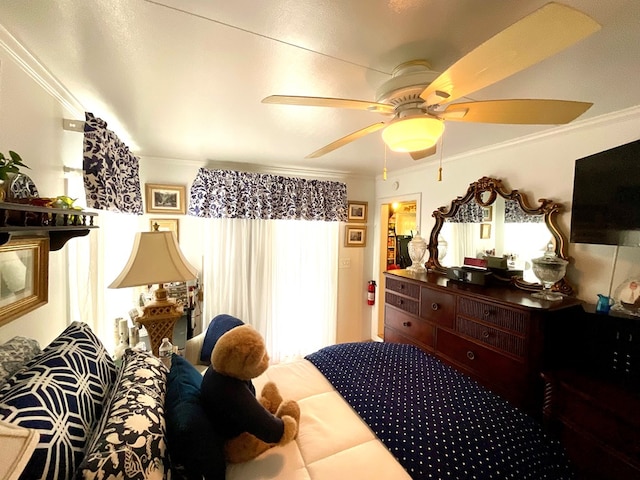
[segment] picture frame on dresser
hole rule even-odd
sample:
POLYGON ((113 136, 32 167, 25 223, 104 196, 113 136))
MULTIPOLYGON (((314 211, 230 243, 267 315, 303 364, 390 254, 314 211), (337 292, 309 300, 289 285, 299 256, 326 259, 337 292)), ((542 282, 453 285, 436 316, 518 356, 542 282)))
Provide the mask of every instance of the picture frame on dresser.
POLYGON ((186 214, 186 187, 183 185, 175 185, 153 184, 147 183, 145 186, 145 205, 146 213, 186 214))
POLYGON ((16 237, 0 247, 0 326, 5 324, 37 308, 48 302, 48 270, 49 238, 44 236, 31 236, 27 237, 16 237))

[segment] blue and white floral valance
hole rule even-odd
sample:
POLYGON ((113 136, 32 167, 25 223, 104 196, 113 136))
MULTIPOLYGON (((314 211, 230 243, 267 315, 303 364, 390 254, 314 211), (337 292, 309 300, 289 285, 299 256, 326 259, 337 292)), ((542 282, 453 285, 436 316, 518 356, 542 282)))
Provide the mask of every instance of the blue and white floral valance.
POLYGON ((131 154, 128 147, 117 137, 115 133, 107 129, 107 123, 102 119, 95 117, 92 113, 86 112, 84 130, 84 156, 83 161, 84 183, 88 208, 128 213, 143 214, 141 191, 140 187, 138 158, 131 154))
MULTIPOLYGON (((517 200, 512 200, 506 199, 504 202, 504 223, 544 223, 544 215, 533 215, 524 211, 517 200)), ((451 217, 444 220, 453 223, 483 223, 483 207, 474 201, 468 203, 461 204, 455 214, 451 217)))
POLYGON ((278 219, 314 220, 323 221, 347 221, 347 191, 346 184, 340 182, 312 180, 257 173, 222 170, 212 170, 201 168, 192 184, 188 213, 195 216, 213 218, 278 219))

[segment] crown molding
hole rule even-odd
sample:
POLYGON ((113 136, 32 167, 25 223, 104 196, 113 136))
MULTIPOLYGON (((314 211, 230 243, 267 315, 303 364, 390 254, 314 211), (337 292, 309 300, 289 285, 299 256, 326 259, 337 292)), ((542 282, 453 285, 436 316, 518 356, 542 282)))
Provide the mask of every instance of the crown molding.
POLYGON ((25 48, 20 43, 15 37, 0 24, 0 45, 24 72, 35 81, 48 93, 57 100, 66 109, 74 116, 80 119, 84 119, 84 114, 85 110, 78 100, 25 48))

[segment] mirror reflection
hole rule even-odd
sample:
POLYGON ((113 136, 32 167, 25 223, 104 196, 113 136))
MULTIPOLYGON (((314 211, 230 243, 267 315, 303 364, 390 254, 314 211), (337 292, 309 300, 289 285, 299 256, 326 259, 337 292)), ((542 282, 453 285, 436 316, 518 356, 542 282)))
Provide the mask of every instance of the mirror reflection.
MULTIPOLYGON (((452 218, 446 218, 440 232, 439 242, 447 245, 444 254, 439 250, 440 263, 444 268, 463 265, 465 257, 484 258, 488 256, 506 258, 508 268, 519 272, 525 282, 537 283, 538 279, 533 273, 531 259, 542 256, 546 250, 549 243, 553 243, 553 236, 545 224, 544 215, 529 215, 521 209, 517 201, 497 197, 491 205, 484 207, 478 204, 474 199, 462 206, 452 218)), ((484 192, 485 198, 489 192, 484 192)))
MULTIPOLYGON (((531 207, 526 197, 517 190, 507 190, 499 179, 483 177, 470 185, 465 195, 455 198, 450 205, 441 207, 433 213, 435 223, 429 238, 429 256, 427 268, 437 271, 446 271, 447 267, 458 267, 465 264, 465 258, 491 260, 500 264, 501 273, 506 275, 503 279, 528 290, 538 289, 542 287, 532 268, 532 259, 541 257, 549 250, 559 258, 565 260, 566 238, 556 225, 556 215, 562 207, 549 199, 540 199, 538 207, 531 207)), ((574 292, 564 278, 553 286, 566 295, 574 292)))

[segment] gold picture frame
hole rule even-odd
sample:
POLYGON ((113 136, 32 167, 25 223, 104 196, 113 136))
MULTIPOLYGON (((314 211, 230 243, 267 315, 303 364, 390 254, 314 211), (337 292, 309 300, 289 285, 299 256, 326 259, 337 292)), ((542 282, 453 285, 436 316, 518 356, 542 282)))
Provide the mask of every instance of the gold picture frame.
POLYGON ((481 217, 482 222, 491 222, 492 220, 492 205, 488 205, 490 206, 482 207, 482 219, 481 217))
POLYGON ((366 235, 367 227, 358 225, 358 226, 347 225, 345 228, 345 247, 366 247, 366 235))
POLYGON ((480 224, 480 238, 483 239, 490 239, 491 237, 491 224, 489 223, 482 223, 484 224, 480 224))
POLYGON ((49 237, 18 237, 0 246, 0 326, 5 324, 47 303, 48 299, 48 275, 49 237))
POLYGON ((146 213, 186 214, 186 187, 182 185, 145 184, 145 203, 146 213))
POLYGON ((367 218, 368 202, 356 201, 348 201, 347 222, 360 223, 367 223, 367 218))
POLYGON ((177 219, 156 218, 152 218, 150 221, 150 231, 154 231, 156 223, 158 226, 158 231, 170 231, 174 232, 178 241, 179 241, 179 220, 177 219))

